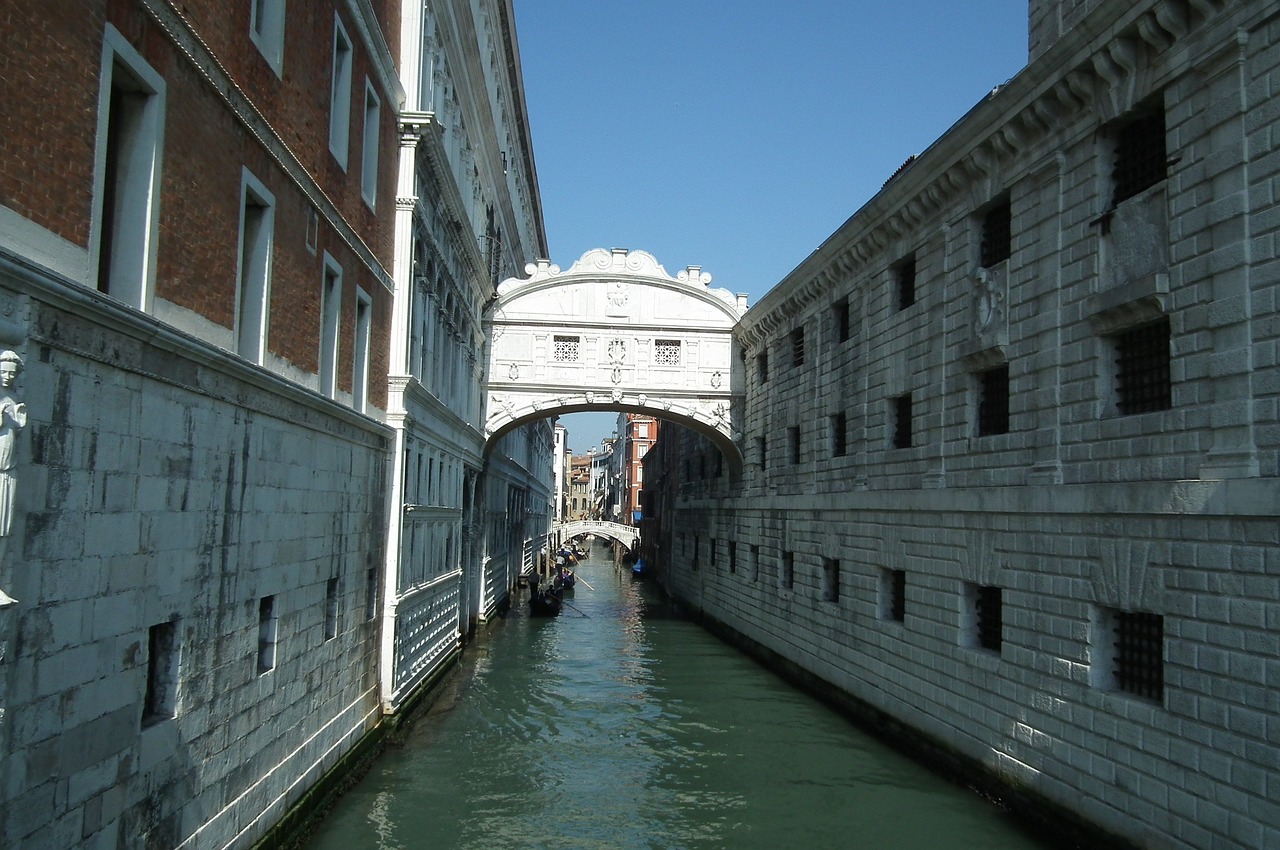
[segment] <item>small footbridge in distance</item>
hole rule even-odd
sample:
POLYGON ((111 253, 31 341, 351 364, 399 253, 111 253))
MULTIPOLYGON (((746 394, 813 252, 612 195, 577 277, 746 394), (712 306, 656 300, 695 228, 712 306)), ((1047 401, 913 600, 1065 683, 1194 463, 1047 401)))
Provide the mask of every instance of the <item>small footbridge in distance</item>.
POLYGON ((621 544, 629 550, 633 550, 639 537, 639 529, 634 527, 608 521, 592 520, 577 520, 553 525, 551 536, 553 544, 557 548, 564 543, 575 538, 589 534, 608 538, 621 544))

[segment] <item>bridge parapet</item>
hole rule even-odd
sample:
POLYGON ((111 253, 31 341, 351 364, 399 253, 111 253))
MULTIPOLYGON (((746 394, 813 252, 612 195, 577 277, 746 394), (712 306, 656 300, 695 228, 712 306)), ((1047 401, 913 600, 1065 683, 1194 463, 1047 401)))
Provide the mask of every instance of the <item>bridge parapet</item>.
POLYGON ((552 531, 559 541, 563 541, 588 534, 610 538, 624 545, 629 549, 634 549, 639 536, 639 530, 634 527, 608 521, 590 520, 579 520, 554 525, 552 531))

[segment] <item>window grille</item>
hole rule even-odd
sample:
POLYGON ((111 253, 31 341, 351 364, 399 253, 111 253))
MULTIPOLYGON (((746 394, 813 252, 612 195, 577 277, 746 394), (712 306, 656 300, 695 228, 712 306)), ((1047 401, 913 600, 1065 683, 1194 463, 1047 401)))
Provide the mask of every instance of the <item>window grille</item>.
POLYGON ((1170 363, 1170 326, 1168 317, 1154 323, 1127 330, 1115 337, 1117 409, 1124 415, 1170 409, 1172 405, 1170 363))
POLYGON ((717 538, 711 538, 709 542, 709 554, 708 563, 713 569, 717 560, 717 538))
POLYGON ((794 579, 794 553, 790 552, 783 552, 780 568, 779 582, 781 587, 789 589, 793 587, 794 579))
POLYGON ((849 301, 847 297, 836 302, 832 307, 832 312, 834 332, 834 337, 837 343, 846 342, 850 337, 850 326, 849 301))
POLYGON ((914 254, 903 260, 895 266, 894 273, 897 289, 898 310, 904 310, 913 305, 916 299, 916 259, 914 254))
POLYGON ((823 601, 838 602, 840 594, 839 585, 840 563, 838 559, 825 559, 823 565, 823 601))
POLYGON ((1009 376, 1007 363, 979 373, 978 435, 983 436, 1008 433, 1009 429, 1009 376))
POLYGON ((977 640, 980 647, 997 652, 1001 651, 1002 641, 1002 589, 997 586, 981 586, 976 588, 974 603, 975 607, 977 640))
POLYGON ((677 340, 655 340, 655 364, 662 366, 678 366, 681 362, 681 342, 677 340))
POLYGON ((1007 197, 997 202, 984 213, 983 218, 980 252, 980 265, 985 268, 990 268, 1011 257, 1011 205, 1007 197))
POLYGON ((846 455, 847 449, 847 418, 843 411, 830 416, 831 449, 833 456, 841 457, 846 455))
POLYGON ((797 367, 802 366, 805 361, 805 341, 803 328, 797 328, 791 332, 791 345, 793 365, 797 367))
POLYGON ((887 599, 885 608, 888 619, 900 622, 905 622, 905 570, 889 570, 886 582, 887 599))
POLYGON ((894 425, 892 448, 907 448, 913 446, 912 423, 912 398, 910 393, 893 399, 894 425))
POLYGON ((799 464, 801 460, 800 429, 798 426, 793 426, 788 429, 791 460, 792 465, 799 464))
POLYGON ((1114 618, 1115 646, 1114 666, 1115 684, 1118 689, 1142 697, 1155 700, 1163 700, 1163 616, 1151 613, 1117 611, 1114 618))
POLYGON ((1112 175, 1114 187, 1113 203, 1117 204, 1164 180, 1167 176, 1167 165, 1168 161, 1165 130, 1165 117, 1162 107, 1135 116, 1117 128, 1115 136, 1115 158, 1112 175))
POLYGON ((553 360, 561 362, 577 362, 579 358, 580 337, 555 335, 554 339, 553 360))

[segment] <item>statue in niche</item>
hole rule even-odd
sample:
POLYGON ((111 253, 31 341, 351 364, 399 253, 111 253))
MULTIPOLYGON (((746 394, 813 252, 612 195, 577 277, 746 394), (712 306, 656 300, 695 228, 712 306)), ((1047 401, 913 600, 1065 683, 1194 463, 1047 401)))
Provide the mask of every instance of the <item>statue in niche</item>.
MULTIPOLYGON (((16 442, 20 432, 26 426, 28 419, 25 403, 19 401, 14 397, 16 380, 23 363, 19 355, 11 350, 0 351, 0 564, 7 554, 8 541, 13 521, 16 484, 16 477, 13 471, 16 465, 16 442)), ((0 590, 0 608, 16 601, 0 590)))

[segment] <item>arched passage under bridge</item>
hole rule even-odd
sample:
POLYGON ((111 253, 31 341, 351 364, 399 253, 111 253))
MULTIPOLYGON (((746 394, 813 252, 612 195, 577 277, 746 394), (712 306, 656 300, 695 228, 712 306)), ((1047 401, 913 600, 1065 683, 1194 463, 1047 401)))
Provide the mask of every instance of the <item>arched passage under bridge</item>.
POLYGON ((746 309, 746 297, 710 287, 710 276, 694 265, 671 277, 652 255, 642 251, 594 249, 564 271, 544 260, 526 266, 527 277, 504 280, 484 317, 490 342, 485 422, 487 445, 524 422, 570 413, 617 410, 645 413, 682 424, 708 436, 724 455, 735 478, 741 469, 740 429, 742 418, 743 376, 733 357, 733 328, 746 309))

